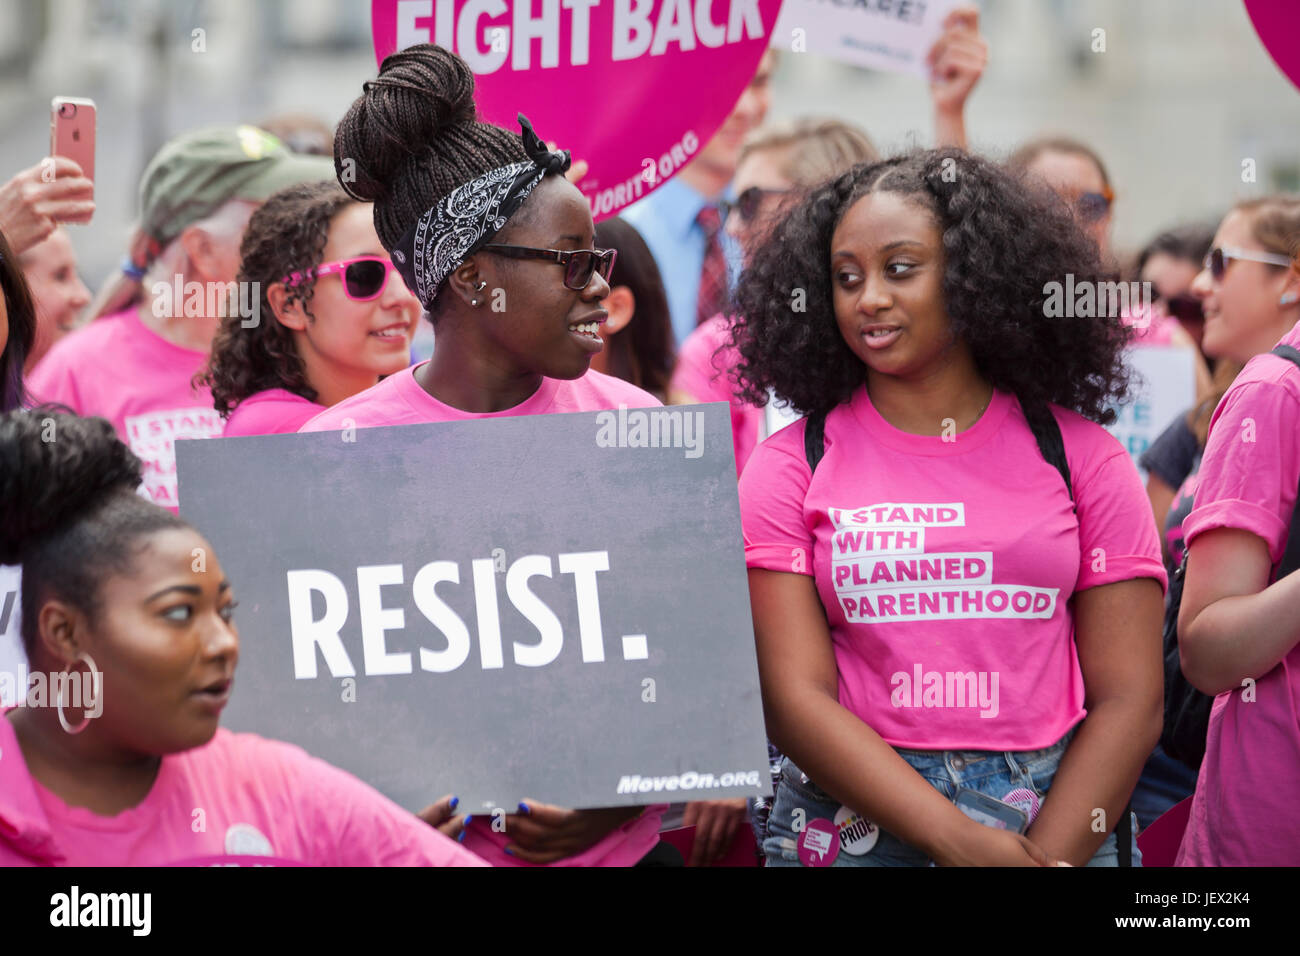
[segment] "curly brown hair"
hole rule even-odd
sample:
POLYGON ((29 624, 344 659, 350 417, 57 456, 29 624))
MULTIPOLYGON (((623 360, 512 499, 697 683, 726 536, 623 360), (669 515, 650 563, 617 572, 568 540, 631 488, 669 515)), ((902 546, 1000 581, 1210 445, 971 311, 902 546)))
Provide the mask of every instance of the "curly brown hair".
MULTIPOLYGON (((243 399, 262 390, 281 388, 314 402, 317 397, 295 345, 292 331, 276 320, 266 294, 269 287, 295 272, 307 272, 320 264, 333 218, 345 207, 357 202, 332 181, 294 185, 272 195, 250 218, 241 246, 241 263, 236 281, 256 284, 262 321, 248 329, 237 310, 230 310, 215 336, 209 363, 195 381, 211 389, 215 409, 226 418, 243 399)), ((312 316, 309 306, 314 292, 315 277, 309 273, 304 280, 288 288, 286 303, 301 302, 305 314, 312 316)))
POLYGON ((1131 334, 1117 316, 1090 321, 1044 321, 1045 285, 1068 274, 1088 283, 1118 280, 1101 262, 1096 244, 1076 226, 1067 209, 1025 186, 997 165, 954 148, 916 151, 876 163, 861 163, 802 196, 753 255, 735 290, 732 343, 742 355, 735 377, 743 400, 765 406, 769 388, 804 414, 823 413, 848 399, 865 380, 866 366, 849 348, 839 330, 832 301, 831 238, 842 217, 862 197, 875 192, 895 192, 926 208, 941 231, 944 258, 943 299, 953 332, 968 345, 979 371, 990 383, 1030 405, 1051 402, 1101 424, 1109 424, 1127 395, 1128 373, 1122 356, 1131 334), (790 308, 794 289, 806 294, 807 315, 790 308))

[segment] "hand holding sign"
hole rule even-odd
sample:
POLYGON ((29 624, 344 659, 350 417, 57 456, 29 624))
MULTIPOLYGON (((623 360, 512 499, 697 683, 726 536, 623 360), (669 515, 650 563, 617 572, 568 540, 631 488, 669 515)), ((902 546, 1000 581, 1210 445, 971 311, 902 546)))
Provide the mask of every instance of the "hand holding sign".
POLYGON ((465 816, 454 812, 458 802, 454 795, 448 794, 419 812, 417 816, 450 838, 458 838, 463 829, 465 816))
POLYGON ((533 801, 520 806, 527 808, 528 813, 506 816, 506 832, 513 837, 513 842, 507 846, 507 852, 528 863, 547 864, 576 855, 588 849, 615 829, 642 812, 642 807, 622 807, 574 810, 533 801))
POLYGON ((711 865, 724 857, 740 829, 746 822, 748 802, 742 798, 728 800, 710 801, 699 801, 688 804, 683 819, 683 826, 696 826, 696 832, 688 865, 694 867, 711 865))

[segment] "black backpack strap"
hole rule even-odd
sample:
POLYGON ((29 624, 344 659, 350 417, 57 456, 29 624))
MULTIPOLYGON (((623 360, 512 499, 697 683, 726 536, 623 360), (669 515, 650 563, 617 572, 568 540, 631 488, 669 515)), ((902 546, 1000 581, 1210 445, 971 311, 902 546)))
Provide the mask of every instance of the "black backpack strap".
POLYGON ((1047 404, 1021 401, 1021 406, 1042 455, 1045 460, 1056 468, 1064 481, 1068 494, 1073 502, 1072 484, 1069 466, 1059 425, 1047 404))
POLYGON ((805 432, 804 441, 806 458, 810 468, 810 472, 815 472, 817 465, 824 456, 825 450, 824 436, 827 413, 823 411, 817 411, 807 416, 805 420, 805 432))
POLYGON ((1116 835, 1118 859, 1118 867, 1132 867, 1132 832, 1131 805, 1126 805, 1115 831, 1116 835))
MULTIPOLYGON (((1060 474, 1073 502, 1073 495, 1070 471, 1063 440, 1057 421, 1046 404, 1022 403, 1022 408, 1044 459, 1055 467, 1060 474)), ((811 414, 805 418, 805 453, 811 472, 815 471, 825 452, 824 435, 826 419, 826 412, 820 411, 811 414)))
MULTIPOLYGON (((1062 477, 1071 500, 1074 501, 1070 470, 1059 425, 1046 403, 1021 402, 1022 409, 1044 459, 1055 467, 1062 477)), ((1118 867, 1133 867, 1131 804, 1125 806, 1115 829, 1118 867)))
MULTIPOLYGON (((1300 488, 1298 488, 1285 550, 1275 580, 1280 579, 1300 568, 1300 488)), ((1300 369, 1300 351, 1288 345, 1281 344, 1273 348, 1271 353, 1292 362, 1300 369)))

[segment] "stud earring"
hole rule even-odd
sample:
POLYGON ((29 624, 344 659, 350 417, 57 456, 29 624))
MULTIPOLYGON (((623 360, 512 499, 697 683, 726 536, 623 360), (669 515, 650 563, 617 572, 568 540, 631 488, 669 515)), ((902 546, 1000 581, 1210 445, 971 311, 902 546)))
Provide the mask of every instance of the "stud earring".
POLYGON ((1284 306, 1297 302, 1300 297, 1295 293, 1285 293, 1279 301, 1279 305, 1284 306))
POLYGON ((487 284, 485 280, 482 280, 475 288, 476 291, 481 291, 485 288, 487 284))
POLYGON ((478 300, 479 299, 475 298, 471 300, 471 304, 474 306, 478 306, 478 300))

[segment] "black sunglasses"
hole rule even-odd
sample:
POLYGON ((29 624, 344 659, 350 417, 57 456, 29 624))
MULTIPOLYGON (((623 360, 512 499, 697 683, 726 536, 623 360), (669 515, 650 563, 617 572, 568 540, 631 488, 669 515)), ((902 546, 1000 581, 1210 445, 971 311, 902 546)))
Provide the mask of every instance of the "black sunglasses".
POLYGON ((512 258, 549 260, 566 266, 564 286, 575 291, 584 290, 596 272, 609 283, 618 251, 613 249, 597 250, 560 250, 491 243, 483 246, 482 250, 512 258))
POLYGON ((1187 293, 1182 293, 1165 300, 1166 310, 1172 317, 1185 322, 1196 322, 1204 320, 1203 307, 1201 301, 1194 296, 1187 293))
POLYGON ((737 213, 744 222, 752 221, 757 214, 764 197, 770 195, 780 195, 787 194, 793 190, 787 189, 766 189, 756 186, 751 186, 745 190, 734 200, 723 199, 718 202, 718 206, 721 222, 725 224, 732 213, 737 213))
POLYGON ((1103 193, 1089 192, 1082 192, 1074 202, 1080 218, 1089 223, 1098 221, 1108 213, 1114 197, 1108 187, 1103 193))

